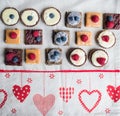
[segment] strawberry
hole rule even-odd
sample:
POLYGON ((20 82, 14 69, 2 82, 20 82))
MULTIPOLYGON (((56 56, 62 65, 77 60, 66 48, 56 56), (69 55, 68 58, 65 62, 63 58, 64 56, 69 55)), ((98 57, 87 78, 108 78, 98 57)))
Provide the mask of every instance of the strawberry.
POLYGON ((17 33, 13 32, 9 32, 11 33, 9 35, 11 39, 16 39, 17 37, 17 33))
POLYGON ((112 21, 108 21, 106 25, 108 27, 106 28, 112 29, 114 26, 114 22, 112 21))
POLYGON ((109 36, 105 35, 103 37, 102 35, 102 40, 106 42, 110 41, 109 40, 109 36))
POLYGON ((81 34, 81 39, 84 43, 85 42, 88 40, 88 36, 84 34, 82 36, 81 34))
POLYGON ((91 18, 91 20, 95 23, 97 23, 99 21, 99 17, 97 15, 93 15, 91 18))
POLYGON ((106 58, 103 57, 99 57, 96 59, 99 64, 103 66, 104 65, 105 65, 106 58))
POLYGON ((73 56, 72 54, 72 59, 76 61, 78 61, 80 57, 79 56, 78 54, 74 54, 73 56))
POLYGON ((36 57, 34 53, 30 53, 29 52, 28 57, 30 60, 35 60, 36 57))

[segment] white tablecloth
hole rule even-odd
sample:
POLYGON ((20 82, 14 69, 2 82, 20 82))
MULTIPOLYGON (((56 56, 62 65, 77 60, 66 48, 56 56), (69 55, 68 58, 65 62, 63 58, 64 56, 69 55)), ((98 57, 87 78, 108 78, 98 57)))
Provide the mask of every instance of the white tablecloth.
MULTIPOLYGON (((59 9, 62 15, 61 21, 58 25, 54 26, 46 26, 41 20, 35 27, 31 27, 31 29, 43 29, 43 45, 39 46, 33 46, 35 45, 28 46, 24 44, 24 29, 28 29, 27 27, 23 26, 21 22, 14 26, 10 27, 6 26, 0 21, 0 67, 0 104, 2 104, 3 98, 5 102, 0 108, 0 116, 42 116, 43 113, 47 116, 120 116, 120 101, 114 102, 107 91, 107 86, 112 85, 114 89, 120 90, 119 88, 120 82, 118 70, 120 67, 120 30, 112 30, 115 34, 117 40, 116 45, 112 48, 106 50, 109 55, 109 60, 108 64, 104 67, 100 68, 96 68, 92 66, 88 60, 84 66, 80 67, 75 67, 70 64, 69 63, 66 58, 66 53, 69 48, 74 47, 79 47, 74 43, 75 39, 74 33, 79 30, 90 30, 93 34, 92 46, 84 47, 80 47, 88 53, 89 50, 93 48, 100 48, 95 42, 95 36, 98 31, 102 30, 102 28, 86 28, 84 25, 84 19, 82 22, 82 29, 72 28, 66 28, 64 25, 64 16, 66 11, 81 11, 84 18, 84 13, 89 11, 105 13, 120 13, 120 0, 63 0, 65 1, 57 0, 5 0, 0 0, 0 12, 6 7, 15 7, 20 11, 26 8, 32 8, 36 9, 40 14, 44 8, 51 7, 55 7, 59 9), (4 47, 15 48, 20 48, 24 49, 29 48, 38 48, 41 50, 41 54, 42 60, 40 64, 29 65, 24 62, 22 66, 6 66, 4 63, 4 47), (47 66, 45 63, 45 48, 59 47, 54 45, 53 46, 51 35, 53 29, 65 29, 70 30, 71 39, 70 41, 70 45, 65 47, 61 47, 63 52, 63 60, 62 65, 57 65, 47 66), (7 28, 17 28, 21 30, 21 45, 7 45, 4 41, 4 30, 7 28), (21 95, 24 90, 24 86, 29 84, 30 90, 26 99, 22 103, 15 97, 13 89, 17 89, 13 85, 18 85, 21 89, 21 95), (61 98, 60 93, 60 88, 63 86, 66 92, 68 88, 74 88, 74 92, 71 96, 71 100, 69 98, 67 103, 61 98), (37 72, 27 72, 24 70, 33 70, 37 72), (104 70, 112 70, 110 71, 104 72, 104 70), (77 73, 73 72, 78 69, 77 73), (15 70, 20 70, 16 73, 15 70), (91 70, 87 73, 86 70, 91 70), (98 70, 103 70, 101 71, 95 72, 98 70), (13 72, 9 71, 10 70, 14 70, 13 72), (41 103, 43 101, 45 105, 41 103), (52 71, 50 72, 45 72, 46 71, 52 71), (58 70, 61 72, 56 72, 58 70), (38 72, 42 70, 43 72, 38 72), (21 70, 23 71, 21 74, 21 70), (83 90, 83 94, 81 93, 83 90)), ((115 95, 117 91, 116 92, 112 94, 115 95)))

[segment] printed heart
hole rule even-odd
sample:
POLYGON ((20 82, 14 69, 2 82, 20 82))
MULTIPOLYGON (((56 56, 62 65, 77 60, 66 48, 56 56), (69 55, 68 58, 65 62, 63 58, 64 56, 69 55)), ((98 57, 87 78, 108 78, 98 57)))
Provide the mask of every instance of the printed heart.
POLYGON ((116 87, 112 86, 113 85, 108 85, 107 88, 107 92, 111 99, 115 102, 117 102, 120 98, 120 86, 116 87))
POLYGON ((30 92, 30 86, 28 85, 24 85, 26 86, 21 87, 18 85, 14 85, 13 88, 13 93, 17 99, 21 102, 23 102, 29 94, 30 92))
POLYGON ((79 100, 84 109, 90 113, 91 112, 96 108, 101 100, 101 96, 102 96, 100 92, 101 91, 95 90, 90 91, 86 90, 83 90, 79 93, 78 97, 79 95, 79 100), (86 103, 89 102, 86 100, 89 100, 90 104, 86 103), (90 105, 92 106, 89 106, 90 105))
POLYGON ((105 35, 103 37, 102 35, 102 40, 106 42, 110 41, 109 40, 109 36, 105 35))
POLYGON ((5 90, 1 89, 0 90, 0 94, 4 94, 4 97, 0 104, 0 108, 2 108, 4 105, 7 99, 7 94, 5 90))
POLYGON ((74 88, 72 87, 64 88, 66 87, 60 87, 59 90, 60 97, 64 100, 63 101, 67 103, 69 100, 70 98, 71 100, 73 93, 74 95, 74 88))
POLYGON ((44 97, 39 94, 37 94, 33 96, 33 101, 38 110, 44 115, 42 116, 45 116, 52 107, 54 105, 55 101, 55 96, 51 94, 49 94, 49 95, 44 97))
POLYGON ((106 58, 103 57, 99 57, 96 59, 99 64, 103 66, 104 65, 105 65, 106 58))

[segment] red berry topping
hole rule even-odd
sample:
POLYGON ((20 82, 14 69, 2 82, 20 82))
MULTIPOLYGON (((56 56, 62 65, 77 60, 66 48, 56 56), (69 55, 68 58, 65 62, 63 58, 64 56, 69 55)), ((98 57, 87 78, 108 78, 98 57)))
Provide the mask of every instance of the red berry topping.
POLYGON ((102 40, 106 42, 110 41, 109 40, 109 36, 105 35, 103 37, 102 35, 102 40))
POLYGON ((34 53, 30 53, 29 52, 28 57, 30 60, 35 60, 36 56, 34 53))
POLYGON ((108 21, 106 25, 108 27, 106 28, 112 29, 114 26, 114 22, 112 21, 108 21))
POLYGON ((84 34, 82 36, 81 34, 81 39, 84 43, 85 42, 88 40, 88 36, 84 34))
POLYGON ((10 36, 11 39, 16 39, 17 37, 17 33, 15 32, 10 32, 9 36, 10 36))
POLYGON ((6 54, 6 61, 11 61, 15 55, 14 53, 10 53, 6 54))
POLYGON ((91 20, 95 23, 97 23, 99 21, 99 17, 97 15, 93 15, 91 18, 91 20))
POLYGON ((39 31, 34 31, 33 34, 34 37, 38 37, 39 35, 39 31))
POLYGON ((97 61, 100 65, 104 66, 102 65, 105 65, 106 58, 100 57, 98 59, 97 57, 97 61))
POLYGON ((73 60, 78 61, 80 57, 79 56, 78 54, 75 54, 71 56, 73 60))

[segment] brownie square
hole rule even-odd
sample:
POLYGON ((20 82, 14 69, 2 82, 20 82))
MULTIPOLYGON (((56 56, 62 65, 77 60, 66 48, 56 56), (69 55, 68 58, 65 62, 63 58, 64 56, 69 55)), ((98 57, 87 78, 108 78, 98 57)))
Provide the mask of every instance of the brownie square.
POLYGON ((36 64, 40 63, 40 50, 38 49, 26 49, 25 52, 25 59, 26 63, 31 64, 36 64))
POLYGON ((64 46, 69 45, 70 37, 70 32, 67 30, 53 30, 53 44, 57 45, 61 45, 64 46))
POLYGON ((120 29, 120 14, 110 13, 104 13, 103 16, 103 28, 106 29, 120 29))
POLYGON ((85 21, 86 28, 87 27, 97 27, 95 28, 103 26, 102 25, 102 13, 94 12, 87 12, 85 15, 86 20, 85 18, 86 23, 85 21))
POLYGON ((92 37, 92 33, 89 31, 77 31, 76 34, 76 44, 82 46, 88 46, 92 44, 92 39, 91 39, 92 37))
POLYGON ((42 30, 37 30, 39 29, 35 30, 25 30, 24 33, 25 35, 24 40, 25 44, 30 45, 38 45, 42 44, 42 39, 43 35, 42 34, 42 30))
POLYGON ((18 29, 6 29, 5 32, 5 42, 8 44, 20 44, 20 30, 18 29))
POLYGON ((23 50, 22 49, 18 49, 6 48, 5 51, 5 63, 6 65, 10 65, 15 66, 16 65, 17 66, 21 66, 22 64, 22 58, 23 50))
POLYGON ((49 65, 56 64, 54 65, 62 64, 62 50, 59 48, 47 48, 49 49, 45 49, 45 54, 46 64, 49 65))
POLYGON ((82 13, 80 12, 73 11, 71 12, 66 12, 65 17, 65 25, 66 27, 75 28, 81 28, 82 18, 82 13))

